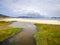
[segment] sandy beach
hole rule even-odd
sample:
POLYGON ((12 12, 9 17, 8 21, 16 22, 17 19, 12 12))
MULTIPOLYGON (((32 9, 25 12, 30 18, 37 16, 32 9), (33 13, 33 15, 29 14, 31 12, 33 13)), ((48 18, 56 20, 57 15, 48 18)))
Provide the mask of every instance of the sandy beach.
POLYGON ((49 24, 60 25, 60 21, 58 20, 49 20, 37 19, 33 19, 21 18, 3 18, 5 19, 0 19, 0 21, 14 21, 25 22, 37 23, 42 24, 49 24))

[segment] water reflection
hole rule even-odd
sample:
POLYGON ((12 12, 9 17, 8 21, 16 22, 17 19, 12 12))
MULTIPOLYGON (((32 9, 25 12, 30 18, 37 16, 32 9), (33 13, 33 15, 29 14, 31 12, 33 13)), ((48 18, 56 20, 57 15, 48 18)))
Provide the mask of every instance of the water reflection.
POLYGON ((11 26, 15 28, 17 27, 18 28, 23 28, 23 31, 19 33, 13 37, 9 39, 7 40, 9 41, 5 41, 7 42, 1 45, 6 45, 4 44, 8 45, 36 45, 35 38, 34 40, 33 36, 36 32, 37 31, 35 25, 31 23, 21 22, 15 22, 10 25, 11 26), (9 44, 7 44, 7 43, 8 43, 9 44))

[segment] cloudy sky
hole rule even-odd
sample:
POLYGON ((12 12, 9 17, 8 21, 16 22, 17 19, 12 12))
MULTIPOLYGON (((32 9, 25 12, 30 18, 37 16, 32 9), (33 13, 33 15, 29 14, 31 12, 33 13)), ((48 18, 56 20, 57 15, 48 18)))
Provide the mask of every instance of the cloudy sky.
POLYGON ((47 16, 55 16, 60 17, 60 0, 0 0, 0 14, 2 14, 12 16, 17 16, 24 13, 32 12, 36 12, 40 14, 40 15, 47 16))

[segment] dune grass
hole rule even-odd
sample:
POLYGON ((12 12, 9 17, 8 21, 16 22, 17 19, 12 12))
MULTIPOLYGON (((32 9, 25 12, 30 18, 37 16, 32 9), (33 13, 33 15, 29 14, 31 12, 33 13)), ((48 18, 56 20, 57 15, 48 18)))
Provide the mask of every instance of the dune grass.
POLYGON ((34 37, 36 40, 36 44, 39 45, 60 45, 60 25, 56 25, 46 24, 35 24, 37 28, 38 32, 34 35, 34 37))
POLYGON ((23 30, 19 28, 9 28, 11 29, 1 30, 0 31, 0 42, 4 41, 4 40, 8 39, 8 38, 13 36, 19 32, 21 32, 23 30))
POLYGON ((19 32, 23 31, 22 30, 21 28, 14 28, 7 26, 9 25, 13 22, 9 22, 1 21, 0 24, 0 42, 1 42, 13 36, 19 32))

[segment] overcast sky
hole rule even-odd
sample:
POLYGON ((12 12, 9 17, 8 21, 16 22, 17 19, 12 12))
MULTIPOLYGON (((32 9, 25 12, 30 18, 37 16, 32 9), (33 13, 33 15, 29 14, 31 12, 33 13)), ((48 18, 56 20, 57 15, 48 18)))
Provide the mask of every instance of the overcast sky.
POLYGON ((18 16, 19 14, 31 12, 36 12, 40 14, 40 15, 47 16, 56 16, 60 17, 60 0, 0 0, 0 14, 3 14, 13 16, 18 16))

